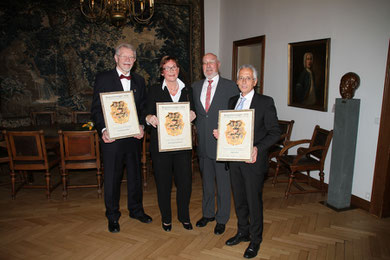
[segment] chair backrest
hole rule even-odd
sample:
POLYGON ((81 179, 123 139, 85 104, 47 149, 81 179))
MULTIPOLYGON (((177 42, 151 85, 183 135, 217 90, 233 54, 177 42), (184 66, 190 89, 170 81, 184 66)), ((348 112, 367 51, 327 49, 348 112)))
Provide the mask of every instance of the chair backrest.
POLYGON ((55 118, 56 116, 54 111, 40 111, 38 112, 31 112, 31 120, 33 125, 51 125, 55 124, 55 118))
POLYGON ((86 123, 90 121, 91 121, 91 114, 90 112, 78 111, 72 111, 72 123, 86 123))
POLYGON ((328 130, 321 128, 319 127, 321 126, 316 125, 313 134, 310 144, 309 148, 311 148, 317 146, 323 147, 323 149, 321 150, 314 151, 310 154, 312 155, 318 159, 323 163, 324 163, 326 156, 328 150, 333 136, 333 130, 328 130))
POLYGON ((70 161, 74 164, 78 163, 84 163, 85 161, 96 160, 96 165, 100 167, 100 151, 98 137, 96 130, 86 131, 65 131, 59 130, 61 157, 62 165, 65 169, 65 164, 70 161))
POLYGON ((0 135, 0 164, 9 162, 9 158, 8 154, 7 147, 4 135, 3 134, 1 130, 0 135))
POLYGON ((48 166, 48 162, 46 148, 43 131, 4 131, 3 132, 5 136, 9 158, 10 158, 10 166, 11 170, 23 170, 46 169, 48 166))
POLYGON ((281 137, 279 141, 277 142, 278 144, 283 145, 285 142, 290 140, 291 135, 293 127, 293 126, 295 122, 294 120, 288 121, 282 120, 278 120, 278 122, 281 132, 281 137))

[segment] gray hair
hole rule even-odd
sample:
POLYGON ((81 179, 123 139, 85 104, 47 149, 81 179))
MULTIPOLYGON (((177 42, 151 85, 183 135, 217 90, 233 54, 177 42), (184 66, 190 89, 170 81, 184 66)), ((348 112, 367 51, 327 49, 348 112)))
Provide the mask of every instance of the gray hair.
POLYGON ((256 69, 253 65, 247 64, 243 64, 245 65, 241 65, 238 70, 237 73, 237 80, 239 77, 239 72, 243 69, 251 69, 253 73, 254 80, 256 80, 258 75, 258 73, 256 69))
POLYGON ((134 54, 134 58, 136 58, 136 50, 133 45, 126 43, 122 43, 118 45, 115 49, 115 55, 119 55, 120 49, 122 48, 126 48, 132 50, 134 54))
POLYGON ((305 69, 306 67, 306 62, 307 56, 311 56, 313 60, 314 63, 314 57, 312 52, 306 52, 305 54, 304 52, 303 61, 303 65, 305 69))

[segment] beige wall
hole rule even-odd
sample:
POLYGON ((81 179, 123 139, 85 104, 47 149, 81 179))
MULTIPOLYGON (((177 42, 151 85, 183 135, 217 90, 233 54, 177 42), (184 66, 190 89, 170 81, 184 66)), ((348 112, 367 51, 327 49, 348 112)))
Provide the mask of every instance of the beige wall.
MULTIPOLYGON (((309 138, 316 123, 327 129, 333 128, 333 122, 334 114, 332 110, 336 98, 340 97, 339 90, 340 77, 351 70, 360 76, 361 84, 354 97, 361 99, 360 116, 352 194, 370 201, 371 194, 380 116, 385 75, 385 67, 390 34, 390 0, 329 0, 325 1, 319 0, 280 0, 276 1, 262 0, 207 0, 204 7, 208 9, 205 19, 214 13, 220 14, 220 26, 217 34, 207 33, 205 41, 206 51, 215 41, 219 42, 219 55, 222 61, 221 74, 227 78, 231 78, 232 56, 232 41, 262 35, 266 36, 264 84, 264 94, 274 97, 280 119, 292 119, 296 121, 291 139, 309 138), (288 82, 288 43, 319 39, 331 38, 330 49, 329 89, 328 98, 328 112, 322 112, 291 107, 287 106, 288 82)), ((326 163, 326 181, 328 184, 331 154, 330 150, 326 163)))

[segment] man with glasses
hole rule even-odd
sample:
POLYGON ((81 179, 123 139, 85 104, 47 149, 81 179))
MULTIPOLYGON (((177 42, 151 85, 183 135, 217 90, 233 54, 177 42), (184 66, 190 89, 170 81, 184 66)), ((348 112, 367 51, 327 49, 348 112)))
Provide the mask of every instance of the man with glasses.
POLYGON ((202 217, 196 224, 197 227, 204 227, 209 222, 216 220, 217 223, 214 229, 214 233, 218 235, 225 231, 225 226, 229 219, 230 215, 231 196, 230 179, 229 172, 224 162, 216 162, 216 156, 217 144, 216 140, 213 136, 213 129, 217 129, 219 112, 220 110, 228 109, 228 100, 239 93, 237 86, 233 81, 220 77, 219 74, 220 62, 215 54, 207 53, 203 58, 203 72, 206 79, 195 82, 192 86, 193 90, 193 100, 197 117, 195 122, 198 139, 198 148, 197 153, 199 158, 200 170, 202 174, 203 189, 202 212, 202 217), (215 193, 217 193, 217 211, 215 211, 215 193))
POLYGON ((140 116, 145 102, 145 81, 141 76, 131 71, 136 59, 136 50, 132 45, 124 43, 116 47, 114 57, 116 64, 116 69, 100 73, 96 76, 91 111, 93 121, 97 130, 101 137, 101 148, 103 156, 104 172, 104 195, 106 210, 106 216, 108 220, 108 230, 114 234, 120 231, 119 219, 121 215, 119 210, 120 188, 123 175, 123 167, 126 167, 127 175, 127 199, 129 214, 130 218, 136 219, 144 223, 150 223, 153 219, 144 212, 142 198, 141 161, 141 141, 144 133, 143 129, 144 121, 140 116), (140 134, 133 137, 114 140, 109 138, 106 128, 100 100, 100 93, 120 91, 129 91, 133 91, 136 107, 140 121, 140 134))
MULTIPOLYGON (((252 258, 256 256, 262 241, 263 223, 263 208, 262 193, 264 178, 268 172, 268 149, 279 140, 281 132, 278 123, 276 110, 273 99, 270 97, 256 93, 254 89, 257 83, 257 70, 251 65, 242 65, 239 69, 237 75, 237 83, 240 90, 241 94, 231 98, 228 105, 229 109, 241 110, 242 109, 255 109, 254 128, 254 134, 252 158, 251 162, 230 162, 230 172, 235 209, 238 221, 238 230, 236 235, 226 241, 226 245, 232 246, 242 242, 251 241, 244 254, 244 258, 252 258)), ((218 138, 218 132, 216 129, 213 134, 218 138)))

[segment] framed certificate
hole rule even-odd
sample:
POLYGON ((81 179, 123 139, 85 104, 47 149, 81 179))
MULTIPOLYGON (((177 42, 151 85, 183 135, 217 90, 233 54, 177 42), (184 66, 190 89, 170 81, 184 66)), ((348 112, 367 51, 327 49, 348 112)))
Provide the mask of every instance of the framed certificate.
POLYGON ((217 161, 250 161, 253 147, 254 125, 254 109, 250 109, 246 110, 219 110, 219 120, 218 125, 219 137, 217 143, 217 161))
POLYGON ((118 92, 112 92, 100 93, 100 97, 105 123, 109 137, 112 139, 118 139, 122 138, 131 137, 140 134, 138 117, 134 99, 133 92, 131 91, 120 91, 118 92))
POLYGON ((175 151, 180 150, 192 150, 192 138, 190 118, 190 102, 179 102, 175 103, 169 102, 165 102, 163 103, 156 103, 157 116, 159 121, 157 128, 158 132, 158 138, 159 152, 175 151))

